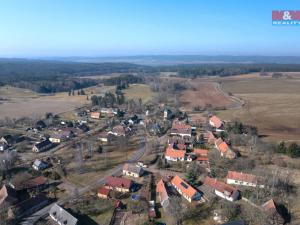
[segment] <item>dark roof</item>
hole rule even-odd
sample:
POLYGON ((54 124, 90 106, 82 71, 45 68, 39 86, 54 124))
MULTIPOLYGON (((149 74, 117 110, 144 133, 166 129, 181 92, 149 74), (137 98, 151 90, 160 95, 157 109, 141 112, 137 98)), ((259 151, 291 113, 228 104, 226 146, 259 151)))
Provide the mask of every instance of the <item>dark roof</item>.
POLYGON ((32 197, 31 198, 21 202, 14 207, 13 208, 14 214, 17 216, 26 213, 26 211, 32 209, 34 207, 35 207, 40 204, 48 202, 48 200, 49 200, 45 194, 40 193, 40 194, 37 195, 32 197))
POLYGON ((0 190, 0 206, 4 201, 10 204, 12 204, 16 202, 17 201, 16 192, 15 190, 8 186, 5 185, 4 184, 0 190))
POLYGON ((111 177, 107 177, 105 183, 107 186, 116 187, 128 188, 128 189, 132 186, 133 182, 129 179, 122 178, 110 176, 111 177))
POLYGON ((52 145, 52 143, 47 139, 43 141, 36 144, 35 143, 35 147, 39 149, 44 147, 47 146, 52 145))

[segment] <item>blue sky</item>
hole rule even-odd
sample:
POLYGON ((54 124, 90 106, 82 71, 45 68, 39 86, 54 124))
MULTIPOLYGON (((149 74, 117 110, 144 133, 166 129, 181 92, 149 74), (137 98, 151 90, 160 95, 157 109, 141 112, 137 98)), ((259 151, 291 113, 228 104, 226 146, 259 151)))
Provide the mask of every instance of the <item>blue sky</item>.
POLYGON ((272 10, 288 9, 293 10, 300 10, 300 0, 294 0, 149 0, 15 0, 0 0, 0 56, 15 57, 62 56, 103 56, 126 55, 173 54, 236 55, 300 55, 300 26, 278 27, 272 26, 271 19, 272 10))

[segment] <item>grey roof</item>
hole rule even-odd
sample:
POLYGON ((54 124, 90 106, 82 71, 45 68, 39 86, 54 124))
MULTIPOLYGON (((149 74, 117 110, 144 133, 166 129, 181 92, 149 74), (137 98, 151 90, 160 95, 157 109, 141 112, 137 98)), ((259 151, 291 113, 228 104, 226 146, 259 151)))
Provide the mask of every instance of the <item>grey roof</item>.
POLYGON ((78 222, 78 220, 63 208, 57 204, 55 203, 51 208, 49 212, 50 216, 55 218, 56 221, 62 223, 60 224, 69 225, 76 225, 78 222))

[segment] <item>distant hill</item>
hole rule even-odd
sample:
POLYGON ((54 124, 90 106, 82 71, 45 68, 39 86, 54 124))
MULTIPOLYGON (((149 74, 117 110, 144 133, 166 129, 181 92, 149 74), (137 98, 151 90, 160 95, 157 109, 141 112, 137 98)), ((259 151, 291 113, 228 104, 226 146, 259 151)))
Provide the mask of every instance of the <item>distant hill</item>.
POLYGON ((300 56, 229 56, 225 56, 221 55, 217 56, 193 55, 150 55, 148 56, 134 56, 112 57, 69 57, 53 58, 53 59, 62 61, 81 62, 89 63, 118 62, 124 62, 137 64, 144 65, 165 65, 188 64, 225 64, 229 63, 250 64, 300 64, 300 56))

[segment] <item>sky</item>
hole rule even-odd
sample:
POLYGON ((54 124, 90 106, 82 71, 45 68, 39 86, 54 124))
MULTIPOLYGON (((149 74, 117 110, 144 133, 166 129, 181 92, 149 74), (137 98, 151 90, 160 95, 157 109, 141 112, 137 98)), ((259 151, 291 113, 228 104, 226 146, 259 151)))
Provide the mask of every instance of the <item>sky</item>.
POLYGON ((300 0, 294 0, 0 0, 0 57, 43 57, 66 56, 109 56, 177 54, 222 55, 259 55, 300 56, 300 26, 272 26, 272 10, 300 10, 300 0))

